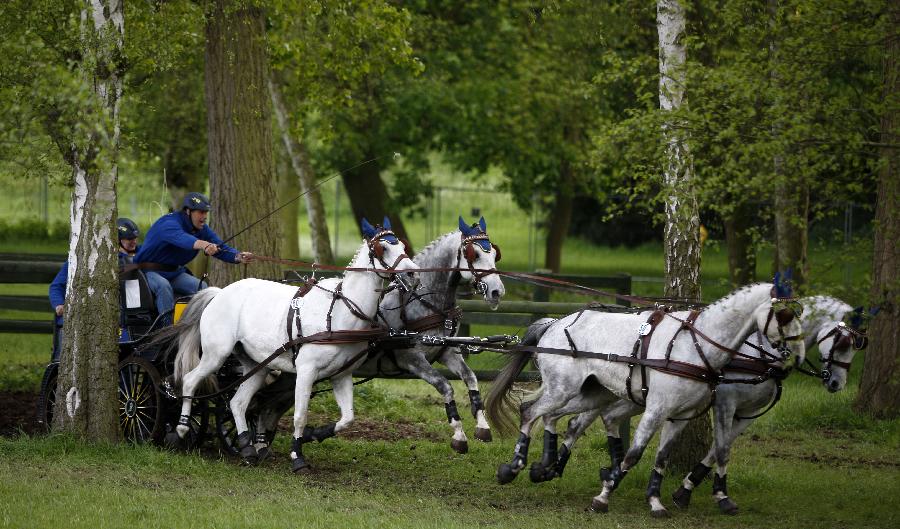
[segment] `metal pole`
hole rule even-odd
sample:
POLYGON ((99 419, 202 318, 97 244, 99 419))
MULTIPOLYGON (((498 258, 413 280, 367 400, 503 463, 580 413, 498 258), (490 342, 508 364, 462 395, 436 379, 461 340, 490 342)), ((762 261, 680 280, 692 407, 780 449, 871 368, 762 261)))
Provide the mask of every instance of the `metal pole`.
POLYGON ((536 216, 537 202, 536 195, 533 194, 532 199, 532 205, 530 215, 528 241, 529 270, 534 272, 536 259, 535 257, 536 249, 535 251, 536 243, 535 239, 536 237, 536 216))

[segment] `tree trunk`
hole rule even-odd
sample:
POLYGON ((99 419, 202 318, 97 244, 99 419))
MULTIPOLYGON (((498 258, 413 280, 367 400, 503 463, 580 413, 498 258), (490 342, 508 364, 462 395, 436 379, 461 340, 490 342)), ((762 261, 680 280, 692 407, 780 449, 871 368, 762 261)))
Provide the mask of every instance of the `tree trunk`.
POLYGON ((54 428, 92 441, 115 442, 121 438, 118 419, 117 385, 119 300, 117 238, 115 229, 117 165, 119 138, 119 107, 122 95, 122 61, 124 34, 124 6, 121 0, 93 1, 88 4, 82 13, 82 68, 85 79, 93 89, 93 97, 83 114, 90 123, 81 129, 87 134, 73 139, 66 157, 73 167, 74 187, 70 212, 71 230, 63 345, 60 360, 54 428))
POLYGON ((334 264, 334 258, 331 247, 324 205, 319 189, 316 185, 316 176, 310 163, 308 154, 305 147, 291 130, 288 113, 282 97, 280 88, 274 79, 270 78, 268 84, 273 106, 279 126, 283 143, 305 200, 313 254, 316 262, 326 264, 334 264))
POLYGON ((753 207, 745 202, 739 202, 731 215, 724 219, 725 235, 728 254, 729 274, 730 283, 734 287, 748 284, 755 281, 756 258, 752 235, 749 230, 753 224, 753 207))
MULTIPOLYGON (((207 13, 205 91, 207 110, 211 211, 210 224, 222 238, 238 249, 268 256, 280 256, 280 233, 275 215, 258 221, 277 208, 274 187, 275 182, 270 105, 265 89, 267 64, 264 17, 260 9, 246 3, 227 0, 214 0, 207 13)), ((209 262, 211 284, 223 286, 248 275, 272 279, 280 277, 280 267, 270 262, 236 266, 214 259, 209 262)))
POLYGON ((285 257, 301 258, 299 243, 298 223, 299 211, 298 203, 296 199, 300 194, 298 179, 291 168, 287 153, 282 149, 275 149, 277 173, 277 192, 282 201, 282 205, 279 211, 279 221, 281 225, 283 238, 282 243, 282 251, 285 257))
POLYGON ((780 162, 776 161, 776 177, 783 183, 776 186, 776 192, 774 198, 775 232, 775 271, 781 271, 792 270, 792 282, 795 289, 805 284, 808 271, 807 253, 808 243, 809 188, 805 184, 796 182, 784 182, 785 178, 778 166, 780 162))
POLYGON ((900 140, 900 86, 897 59, 900 54, 900 36, 896 33, 900 24, 900 2, 895 0, 889 3, 889 23, 883 66, 883 92, 884 112, 881 123, 882 142, 881 156, 883 161, 879 181, 876 211, 871 304, 881 309, 869 326, 870 345, 866 351, 862 377, 856 403, 858 409, 883 418, 896 418, 900 413, 900 327, 897 323, 900 312, 900 272, 900 214, 900 151, 896 147, 900 140))
MULTIPOLYGON (((664 232, 666 296, 696 300, 700 300, 700 266, 701 250, 699 238, 700 223, 693 179, 693 167, 684 127, 679 128, 673 119, 662 128, 667 147, 667 164, 664 172, 665 214, 666 218, 664 232)), ((657 25, 659 37, 660 108, 665 111, 676 111, 687 104, 685 93, 686 74, 684 69, 686 58, 685 39, 685 10, 679 0, 657 0, 657 25)), ((670 455, 670 465, 675 473, 686 473, 703 457, 712 440, 709 416, 706 414, 689 422, 670 455)))
MULTIPOLYGON (((392 230, 401 238, 409 240, 402 219, 395 212, 390 210, 390 198, 386 187, 380 176, 379 162, 375 161, 366 163, 342 173, 342 177, 355 219, 356 226, 359 230, 359 222, 364 216, 373 224, 381 224, 383 217, 389 216, 392 226, 392 230)), ((365 159, 375 159, 374 154, 365 159)))
POLYGON ((561 269, 561 254, 571 221, 574 200, 573 185, 574 176, 570 162, 563 162, 561 170, 561 181, 556 193, 554 204, 549 213, 549 224, 545 252, 545 267, 555 273, 559 273, 561 269))

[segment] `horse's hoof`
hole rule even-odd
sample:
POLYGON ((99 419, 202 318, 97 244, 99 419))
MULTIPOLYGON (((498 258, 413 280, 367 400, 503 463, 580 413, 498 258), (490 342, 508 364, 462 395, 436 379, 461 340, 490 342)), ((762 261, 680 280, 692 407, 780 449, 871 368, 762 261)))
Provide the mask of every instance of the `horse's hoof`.
POLYGON ((271 450, 267 447, 262 447, 256 451, 258 457, 257 464, 262 462, 272 456, 271 450))
POLYGON ((726 497, 718 500, 718 505, 720 510, 723 514, 732 515, 738 515, 738 506, 730 498, 726 497))
POLYGON ((259 455, 256 448, 252 445, 248 445, 242 448, 241 447, 239 454, 242 459, 243 463, 248 466, 253 466, 257 464, 259 460, 259 455))
POLYGON ((534 462, 530 468, 529 477, 533 483, 538 483, 552 480, 555 476, 555 473, 550 469, 539 462, 534 462))
POLYGON ((518 471, 516 470, 509 464, 504 463, 499 466, 497 472, 497 477, 498 483, 503 484, 507 484, 511 482, 517 477, 518 471))
POLYGON ((675 505, 681 508, 688 508, 690 504, 692 490, 687 489, 682 486, 672 494, 672 498, 675 505))
POLYGON ((481 441, 486 442, 492 442, 492 435, 490 429, 484 428, 476 428, 474 435, 475 438, 481 441))
POLYGON ((655 518, 666 518, 670 517, 670 515, 669 511, 664 508, 660 509, 651 510, 651 516, 655 518))
POLYGON ((468 451, 468 444, 466 440, 462 440, 452 439, 451 442, 451 448, 455 451, 460 454, 466 454, 468 451))
POLYGON ((296 474, 307 473, 311 471, 311 465, 302 457, 298 457, 292 461, 292 472, 296 474))
POLYGON ((608 503, 597 499, 593 499, 590 506, 590 511, 597 513, 608 513, 609 506, 608 503))
POLYGON ((185 449, 186 442, 175 431, 171 431, 166 434, 164 441, 164 445, 167 449, 175 451, 180 451, 185 449))

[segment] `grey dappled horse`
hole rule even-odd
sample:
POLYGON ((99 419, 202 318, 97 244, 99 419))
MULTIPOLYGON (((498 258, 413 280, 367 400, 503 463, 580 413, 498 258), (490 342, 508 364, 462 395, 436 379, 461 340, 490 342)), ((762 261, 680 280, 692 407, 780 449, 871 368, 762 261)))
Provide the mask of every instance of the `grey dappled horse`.
MULTIPOLYGON (((653 515, 664 515, 666 511, 659 499, 659 486, 673 442, 686 424, 685 419, 695 416, 709 405, 711 394, 709 383, 648 368, 646 385, 642 381, 641 369, 632 369, 625 363, 569 356, 536 354, 534 359, 543 381, 536 398, 521 404, 520 434, 512 462, 499 466, 498 477, 501 483, 509 482, 526 466, 531 427, 538 418, 545 417, 547 432, 556 436, 555 418, 607 406, 632 397, 628 389, 646 387, 645 408, 631 446, 620 463, 604 474, 602 493, 592 500, 592 509, 606 512, 612 492, 626 474, 640 459, 652 435, 662 428, 648 495, 653 515)), ((791 294, 768 282, 739 289, 705 308, 696 319, 695 328, 725 348, 716 347, 701 338, 695 344, 688 332, 678 334, 683 322, 666 316, 657 325, 647 348, 647 359, 665 359, 669 350, 669 359, 701 367, 705 364, 718 373, 731 359, 735 349, 751 334, 759 332, 778 349, 785 351, 789 342, 800 357, 804 355, 804 345, 800 337, 800 323, 783 303, 791 294), (698 347, 706 360, 702 362, 698 347)), ((537 347, 616 353, 626 356, 631 352, 649 314, 621 314, 587 311, 577 315, 571 315, 544 326, 540 333, 530 332, 523 343, 536 343, 537 347)), ((513 355, 492 388, 488 399, 487 414, 496 427, 505 425, 505 399, 516 376, 533 356, 529 352, 520 352, 513 355)), ((688 312, 676 312, 670 314, 684 321, 688 312)), ((625 417, 634 413, 625 409, 625 417)))
MULTIPOLYGON (((704 458, 685 479, 681 488, 672 496, 677 506, 685 507, 689 505, 691 491, 706 476, 717 461, 724 462, 724 466, 718 467, 713 486, 713 496, 722 512, 734 515, 738 506, 729 498, 727 490, 727 464, 733 442, 776 398, 780 390, 776 378, 767 378, 760 383, 727 383, 718 385, 713 409, 714 416, 715 443, 704 458)), ((799 299, 803 308, 801 320, 806 350, 818 343, 821 357, 827 372, 822 374, 823 383, 830 392, 842 390, 846 383, 847 371, 860 342, 843 338, 860 331, 861 319, 851 319, 850 328, 846 327, 843 321, 851 312, 851 307, 835 297, 816 296, 799 299)), ((562 475, 576 441, 598 417, 602 418, 607 432, 609 452, 614 466, 623 458, 623 447, 619 430, 624 421, 644 410, 629 400, 620 400, 607 407, 584 412, 570 420, 562 447, 557 451, 555 443, 556 435, 546 431, 544 435, 545 444, 542 460, 532 465, 530 476, 534 482, 548 481, 562 475)), ((778 358, 776 350, 759 335, 751 335, 748 340, 738 351, 745 357, 765 360, 771 368, 783 369, 783 365, 771 361, 778 358)), ((724 373, 726 379, 740 379, 752 382, 755 374, 725 368, 724 373)), ((784 377, 789 372, 781 370, 775 377, 784 377)), ((799 365, 804 359, 798 356, 795 361, 799 365)), ((551 417, 548 422, 555 422, 560 417, 551 417)))

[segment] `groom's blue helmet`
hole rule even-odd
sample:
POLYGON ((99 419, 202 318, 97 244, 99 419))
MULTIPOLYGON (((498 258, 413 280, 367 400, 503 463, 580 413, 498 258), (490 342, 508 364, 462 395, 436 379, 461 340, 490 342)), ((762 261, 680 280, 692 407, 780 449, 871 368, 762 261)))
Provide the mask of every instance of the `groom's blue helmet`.
POLYGON ((183 208, 186 208, 190 210, 194 210, 209 211, 211 207, 209 200, 206 196, 198 192, 190 192, 184 197, 183 204, 183 208))

